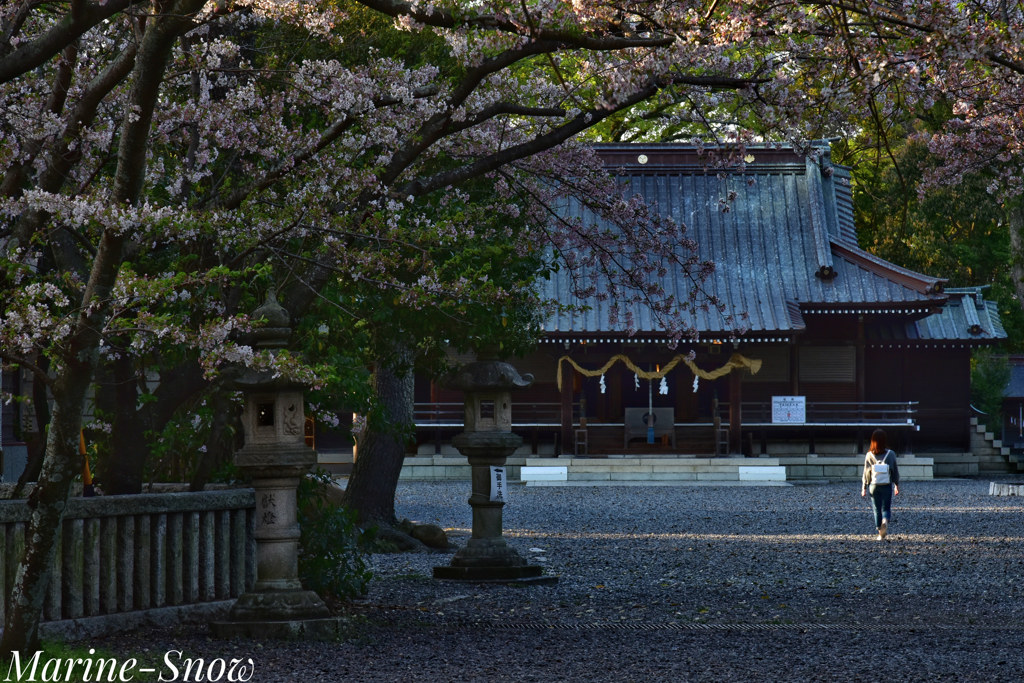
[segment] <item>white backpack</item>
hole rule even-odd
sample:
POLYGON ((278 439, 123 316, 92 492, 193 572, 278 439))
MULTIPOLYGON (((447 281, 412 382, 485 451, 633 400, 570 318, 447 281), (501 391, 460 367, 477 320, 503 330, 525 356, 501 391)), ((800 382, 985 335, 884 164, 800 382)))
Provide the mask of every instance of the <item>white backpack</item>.
MULTIPOLYGON (((872 467, 872 484, 877 485, 886 485, 890 484, 890 468, 888 464, 883 462, 876 462, 872 467)), ((888 456, 888 450, 887 452, 883 459, 888 456)))

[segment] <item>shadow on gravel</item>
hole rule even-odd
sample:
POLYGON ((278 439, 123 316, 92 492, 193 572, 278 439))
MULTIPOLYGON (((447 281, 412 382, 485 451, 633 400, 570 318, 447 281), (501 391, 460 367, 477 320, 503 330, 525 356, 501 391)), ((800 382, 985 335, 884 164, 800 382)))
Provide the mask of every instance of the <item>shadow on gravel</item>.
MULTIPOLYGON (((888 542, 875 541, 870 509, 857 484, 780 488, 514 488, 505 511, 506 540, 560 577, 557 587, 516 588, 440 582, 432 579, 432 566, 449 561, 445 556, 408 554, 373 556, 375 577, 368 596, 343 608, 360 620, 358 634, 338 643, 222 643, 182 631, 141 633, 113 640, 118 651, 174 646, 200 657, 222 656, 225 651, 250 653, 258 665, 253 681, 459 681, 694 681, 713 683, 740 681, 1002 682, 1024 680, 1022 572, 1024 568, 1023 498, 990 498, 982 481, 909 482, 895 503, 896 517, 888 542)), ((399 515, 453 529, 470 527, 465 482, 400 484, 397 504, 399 515)))

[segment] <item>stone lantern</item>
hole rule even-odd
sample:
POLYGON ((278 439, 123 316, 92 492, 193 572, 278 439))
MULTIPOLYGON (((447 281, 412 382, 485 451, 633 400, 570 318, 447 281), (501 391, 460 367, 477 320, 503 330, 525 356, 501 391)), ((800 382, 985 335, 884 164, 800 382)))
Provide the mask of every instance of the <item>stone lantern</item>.
MULTIPOLYGON (((298 523, 297 487, 301 479, 316 462, 315 452, 305 444, 304 429, 303 385, 288 379, 274 376, 274 372, 245 369, 232 386, 244 393, 243 424, 246 445, 235 454, 235 464, 251 479, 255 494, 256 581, 252 589, 240 596, 225 621, 211 624, 213 636, 222 637, 333 637, 338 623, 316 592, 303 589, 298 576, 298 545, 300 534, 298 523)), ((253 319, 265 319, 267 325, 253 334, 252 345, 258 349, 283 350, 291 334, 289 315, 270 292, 266 302, 253 313, 253 319)))
POLYGON ((507 583, 557 583, 557 577, 544 577, 542 565, 531 565, 502 538, 502 512, 505 502, 492 496, 492 467, 504 467, 507 458, 522 445, 522 437, 511 433, 511 391, 531 386, 533 375, 520 376, 513 366, 495 359, 482 358, 462 368, 446 381, 447 387, 465 391, 465 431, 454 437, 453 444, 467 459, 472 468, 472 493, 468 502, 472 509, 472 538, 454 556, 449 566, 434 567, 434 578, 479 582, 488 581, 507 583))

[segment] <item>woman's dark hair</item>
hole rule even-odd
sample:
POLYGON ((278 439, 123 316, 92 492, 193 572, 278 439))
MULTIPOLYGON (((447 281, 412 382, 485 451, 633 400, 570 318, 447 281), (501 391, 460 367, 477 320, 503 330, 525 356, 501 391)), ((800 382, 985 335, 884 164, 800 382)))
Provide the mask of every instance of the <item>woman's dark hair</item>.
POLYGON ((887 450, 887 440, 886 433, 881 429, 876 429, 871 436, 871 444, 870 449, 873 454, 884 454, 887 450))

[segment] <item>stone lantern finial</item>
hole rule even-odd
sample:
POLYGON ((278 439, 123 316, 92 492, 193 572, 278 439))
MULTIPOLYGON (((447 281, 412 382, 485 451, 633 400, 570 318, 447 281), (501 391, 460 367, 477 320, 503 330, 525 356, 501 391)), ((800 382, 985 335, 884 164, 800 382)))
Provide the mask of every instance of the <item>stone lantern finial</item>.
POLYGON ((265 325, 251 333, 254 347, 263 348, 277 349, 286 347, 292 331, 290 324, 290 316, 288 312, 278 301, 274 289, 270 288, 267 292, 266 300, 250 315, 252 320, 266 320, 265 325))

